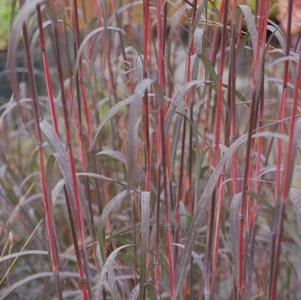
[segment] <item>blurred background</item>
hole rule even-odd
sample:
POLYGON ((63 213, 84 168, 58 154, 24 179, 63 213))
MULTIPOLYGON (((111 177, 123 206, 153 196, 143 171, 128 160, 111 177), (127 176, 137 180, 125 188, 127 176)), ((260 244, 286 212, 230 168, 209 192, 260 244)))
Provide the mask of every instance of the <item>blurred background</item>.
MULTIPOLYGON (((0 104, 6 101, 10 95, 10 91, 8 82, 5 77, 4 71, 6 62, 6 56, 10 29, 14 15, 18 10, 18 0, 0 0, 0 104)), ((286 18, 287 4, 288 0, 270 0, 269 9, 269 18, 274 22, 280 25, 284 31, 286 28, 286 18)), ((93 21, 95 9, 94 8, 94 1, 77 0, 80 8, 84 8, 83 13, 86 20, 86 25, 93 21)), ((300 34, 298 31, 298 23, 301 23, 301 0, 294 0, 293 19, 293 26, 292 30, 294 35, 300 34)), ((132 13, 132 17, 135 18, 135 24, 141 23, 142 19, 142 10, 141 6, 138 6, 132 13)), ((256 0, 242 0, 237 2, 243 4, 248 4, 255 13, 256 9, 256 0)), ((21 50, 17 58, 17 65, 22 66, 24 65, 22 50, 21 50)), ((41 62, 39 54, 34 61, 36 67, 38 70, 41 62)), ((181 4, 181 1, 170 1, 170 3, 176 4, 181 4)), ((222 0, 214 1, 218 7, 222 1, 222 0)), ((132 0, 116 0, 125 3, 132 0)), ((137 32, 141 31, 138 27, 137 32)), ((68 0, 64 1, 68 3, 68 0)), ((171 5, 171 11, 173 5, 171 5)))
MULTIPOLYGON (((17 9, 17 2, 19 1, 13 0, 1 0, 0 3, 0 50, 5 51, 7 47, 7 42, 10 29, 12 13, 17 9)), ((285 14, 285 8, 288 0, 270 0, 270 11, 269 13, 270 17, 279 21, 283 21, 285 14)), ((85 1, 79 0, 79 5, 81 8, 84 2, 86 14, 91 18, 91 12, 94 12, 94 1, 85 1)), ((241 4, 246 3, 254 10, 256 6, 256 0, 251 0, 247 1, 245 0, 240 1, 241 4)), ((299 12, 294 9, 294 14, 301 14, 301 1, 297 0, 294 0, 296 8, 299 6, 299 12)), ((217 6, 222 2, 219 0, 214 2, 217 2, 217 6)), ((131 0, 120 0, 124 2, 128 2, 131 0)), ((139 15, 141 13, 135 12, 139 15)))

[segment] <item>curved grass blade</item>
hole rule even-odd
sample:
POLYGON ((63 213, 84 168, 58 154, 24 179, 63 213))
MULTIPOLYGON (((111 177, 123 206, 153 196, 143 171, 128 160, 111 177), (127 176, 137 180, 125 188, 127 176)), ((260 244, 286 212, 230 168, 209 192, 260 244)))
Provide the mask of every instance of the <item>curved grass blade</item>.
POLYGON ((148 269, 148 259, 149 261, 148 249, 150 225, 150 192, 141 192, 141 242, 140 265, 140 279, 139 277, 140 285, 140 289, 139 287, 140 295, 140 299, 145 299, 145 279, 147 275, 148 269))
POLYGON ((107 219, 110 214, 114 208, 118 207, 125 198, 133 192, 127 191, 129 190, 124 190, 111 199, 105 206, 103 209, 102 214, 98 222, 97 229, 99 247, 101 255, 101 262, 104 263, 105 259, 105 250, 104 252, 105 246, 105 235, 104 226, 107 219))
POLYGON ((132 244, 126 244, 124 245, 119 247, 112 252, 106 260, 104 265, 103 265, 101 273, 98 281, 99 283, 97 287, 96 294, 96 299, 102 299, 103 292, 102 294, 104 282, 106 281, 106 277, 110 276, 107 280, 108 281, 110 290, 112 294, 113 299, 119 299, 121 298, 118 291, 116 284, 116 279, 114 278, 114 274, 113 270, 114 266, 113 265, 115 262, 116 258, 120 251, 124 249, 135 245, 132 244))
MULTIPOLYGON (((51 272, 42 272, 40 273, 39 273, 28 276, 13 284, 9 287, 0 291, 0 300, 4 300, 5 299, 13 292, 18 288, 32 281, 37 279, 48 278, 53 276, 53 273, 51 272)), ((59 276, 62 278, 79 278, 79 276, 77 273, 69 272, 59 272, 59 276)))
MULTIPOLYGON (((196 205, 195 212, 193 216, 191 229, 187 238, 184 254, 181 260, 178 274, 176 294, 178 294, 182 287, 182 285, 186 275, 187 269, 190 264, 190 259, 191 253, 195 243, 198 231, 201 226, 203 220, 206 219, 205 216, 208 206, 210 200, 213 192, 217 183, 219 177, 227 161, 231 159, 233 153, 243 144, 247 142, 248 138, 248 134, 244 134, 235 141, 224 154, 218 163, 212 174, 208 180, 201 196, 196 205)), ((264 137, 272 137, 284 140, 289 139, 285 135, 269 132, 263 132, 252 135, 253 138, 264 137)))

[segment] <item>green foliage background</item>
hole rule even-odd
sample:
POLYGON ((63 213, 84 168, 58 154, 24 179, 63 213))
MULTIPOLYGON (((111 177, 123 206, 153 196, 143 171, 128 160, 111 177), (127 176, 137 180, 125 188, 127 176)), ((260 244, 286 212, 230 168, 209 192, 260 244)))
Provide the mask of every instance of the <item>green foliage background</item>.
POLYGON ((6 48, 10 25, 10 18, 11 4, 11 0, 0 0, 0 50, 2 50, 6 48))

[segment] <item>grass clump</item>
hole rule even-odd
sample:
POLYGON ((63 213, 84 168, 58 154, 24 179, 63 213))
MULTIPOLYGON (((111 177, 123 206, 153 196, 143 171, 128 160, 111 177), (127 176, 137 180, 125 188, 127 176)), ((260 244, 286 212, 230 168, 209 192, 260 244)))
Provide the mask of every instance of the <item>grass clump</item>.
POLYGON ((298 180, 300 156, 300 95, 301 62, 300 25, 294 12, 298 7, 295 1, 289 0, 286 6, 286 24, 270 19, 269 12, 275 9, 269 1, 254 1, 252 8, 243 1, 127 1, 20 1, 18 12, 13 14, 5 72, 11 87, 11 97, 1 106, 0 125, 1 134, 0 149, 1 252, 0 299, 105 299, 297 299, 301 298, 300 229, 300 211, 301 187, 298 180), (25 57, 24 65, 20 65, 20 53, 25 57))

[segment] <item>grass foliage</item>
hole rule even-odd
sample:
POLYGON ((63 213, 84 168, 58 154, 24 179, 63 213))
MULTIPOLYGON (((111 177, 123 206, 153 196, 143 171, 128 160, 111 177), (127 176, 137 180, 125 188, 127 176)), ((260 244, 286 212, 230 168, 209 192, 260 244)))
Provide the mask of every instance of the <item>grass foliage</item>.
POLYGON ((301 233, 300 139, 301 135, 300 106, 301 54, 300 25, 296 16, 298 1, 288 0, 285 8, 285 23, 279 24, 269 18, 276 8, 267 1, 253 1, 252 8, 243 1, 221 1, 191 0, 179 1, 147 0, 139 1, 21 0, 12 2, 12 16, 6 68, 3 74, 10 80, 11 96, 0 108, 0 299, 208 299, 301 299, 301 233))

